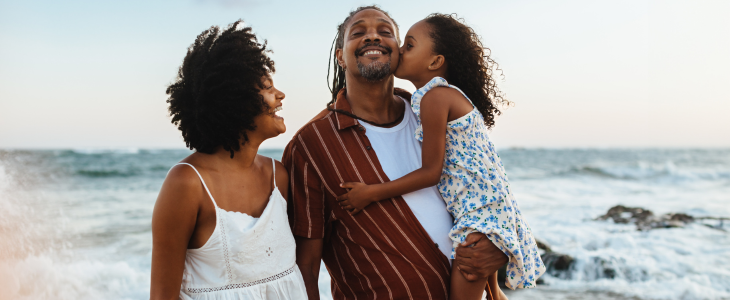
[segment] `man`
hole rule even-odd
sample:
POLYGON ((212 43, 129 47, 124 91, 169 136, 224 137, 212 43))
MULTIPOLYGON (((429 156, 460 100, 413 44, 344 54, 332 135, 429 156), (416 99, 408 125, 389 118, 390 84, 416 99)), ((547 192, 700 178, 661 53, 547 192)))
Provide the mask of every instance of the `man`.
MULTIPOLYGON (((415 118, 406 101, 411 98, 408 93, 393 87, 393 74, 399 59, 398 26, 388 14, 374 5, 354 10, 338 28, 334 59, 335 67, 333 97, 329 106, 298 131, 284 152, 283 162, 290 172, 289 214, 293 232, 297 240, 297 262, 305 281, 309 299, 320 299, 317 282, 322 259, 332 278, 333 299, 448 299, 450 263, 446 256, 452 249, 448 235, 452 220, 436 188, 425 189, 399 197, 373 203, 354 216, 340 207, 336 201, 337 196, 347 192, 340 184, 346 182, 380 183, 405 175, 421 166, 421 147, 413 137, 416 124, 415 118)), ((468 279, 485 278, 507 262, 507 257, 486 239, 469 248, 458 248, 455 262, 468 279)))

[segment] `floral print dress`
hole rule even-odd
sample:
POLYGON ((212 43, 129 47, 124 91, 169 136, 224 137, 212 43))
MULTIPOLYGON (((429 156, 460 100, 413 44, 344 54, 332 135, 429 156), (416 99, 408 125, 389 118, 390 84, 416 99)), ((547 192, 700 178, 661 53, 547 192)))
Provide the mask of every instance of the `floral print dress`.
MULTIPOLYGON (((505 169, 496 151, 487 134, 488 130, 483 117, 476 107, 471 112, 447 123, 446 145, 443 171, 437 187, 447 205, 448 210, 454 218, 454 225, 450 232, 450 237, 453 241, 452 260, 458 243, 463 242, 469 233, 479 232, 484 234, 509 257, 506 284, 510 289, 523 288, 531 288, 535 286, 537 278, 545 272, 545 267, 539 255, 537 246, 529 226, 522 216, 514 196, 511 192, 505 169)), ((423 141, 423 132, 420 113, 421 98, 434 87, 448 87, 456 89, 469 99, 460 89, 449 84, 444 78, 435 77, 412 95, 411 107, 417 117, 418 125, 415 134, 416 140, 423 141)))

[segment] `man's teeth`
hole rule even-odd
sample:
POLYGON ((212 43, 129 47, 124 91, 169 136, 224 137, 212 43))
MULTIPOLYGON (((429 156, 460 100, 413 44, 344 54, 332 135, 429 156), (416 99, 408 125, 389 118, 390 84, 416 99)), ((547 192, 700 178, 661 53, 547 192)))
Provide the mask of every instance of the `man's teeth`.
POLYGON ((362 55, 368 55, 375 54, 377 55, 382 54, 382 51, 376 50, 371 50, 366 52, 362 55))

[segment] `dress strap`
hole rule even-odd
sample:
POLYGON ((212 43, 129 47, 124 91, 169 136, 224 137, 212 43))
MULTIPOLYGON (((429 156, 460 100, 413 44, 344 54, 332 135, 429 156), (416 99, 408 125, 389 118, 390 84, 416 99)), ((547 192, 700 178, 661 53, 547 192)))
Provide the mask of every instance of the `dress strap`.
POLYGON ((201 181, 205 189, 211 200, 216 208, 218 208, 218 207, 214 199, 205 182, 201 175, 196 168, 192 165, 188 163, 179 163, 175 165, 187 165, 191 167, 196 173, 201 181))
POLYGON ((272 158, 271 157, 272 163, 273 179, 272 178, 274 185, 274 189, 276 189, 277 188, 276 183, 276 178, 275 173, 276 167, 275 160, 272 158))

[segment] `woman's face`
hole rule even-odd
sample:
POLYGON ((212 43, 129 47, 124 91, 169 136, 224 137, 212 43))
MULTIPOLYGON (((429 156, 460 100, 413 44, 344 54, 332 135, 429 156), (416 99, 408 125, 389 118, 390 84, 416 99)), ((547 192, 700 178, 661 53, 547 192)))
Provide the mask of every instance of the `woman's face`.
POLYGON ((284 123, 284 118, 279 115, 283 107, 281 101, 285 98, 285 94, 273 86, 273 80, 267 76, 263 78, 263 87, 259 92, 263 97, 264 101, 270 108, 269 110, 255 117, 256 128, 253 133, 261 134, 263 139, 266 139, 274 137, 286 131, 286 127, 284 123))
POLYGON ((430 36, 430 25, 422 20, 413 25, 406 34, 403 45, 400 49, 400 59, 398 67, 395 72, 395 76, 402 79, 412 81, 417 80, 426 73, 434 55, 433 50, 433 42, 430 36))

